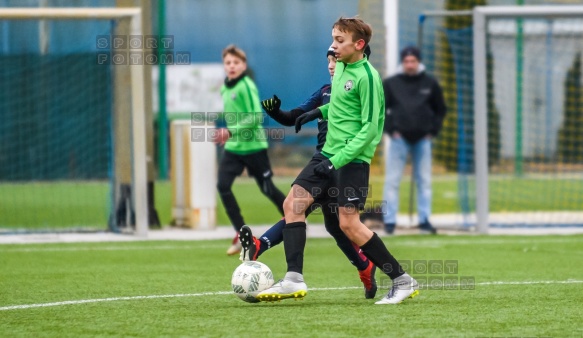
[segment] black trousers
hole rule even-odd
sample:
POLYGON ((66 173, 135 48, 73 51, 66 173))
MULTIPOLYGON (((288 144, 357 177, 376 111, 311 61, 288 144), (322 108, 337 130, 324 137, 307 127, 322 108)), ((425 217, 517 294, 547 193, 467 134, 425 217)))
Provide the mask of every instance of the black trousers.
POLYGON ((240 155, 225 150, 222 158, 219 164, 218 181, 217 187, 219 194, 228 216, 236 231, 239 231, 245 222, 241 213, 239 205, 232 191, 232 186, 236 177, 241 175, 244 169, 247 168, 248 174, 254 178, 262 193, 278 208, 279 212, 283 215, 283 203, 285 199, 285 195, 275 186, 272 180, 273 175, 266 149, 250 154, 240 155))

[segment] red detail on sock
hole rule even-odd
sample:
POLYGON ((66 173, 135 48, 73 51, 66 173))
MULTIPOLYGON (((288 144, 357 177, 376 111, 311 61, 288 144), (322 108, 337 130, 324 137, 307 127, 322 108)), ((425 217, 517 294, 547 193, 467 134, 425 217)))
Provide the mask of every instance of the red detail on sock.
POLYGON ((253 261, 256 261, 258 257, 258 252, 259 254, 261 244, 260 240, 258 240, 254 235, 253 237, 253 241, 256 249, 254 254, 253 257, 249 258, 253 261))
POLYGON ((360 247, 353 242, 351 242, 352 245, 358 254, 362 262, 367 262, 368 260, 368 259, 363 253, 360 247))

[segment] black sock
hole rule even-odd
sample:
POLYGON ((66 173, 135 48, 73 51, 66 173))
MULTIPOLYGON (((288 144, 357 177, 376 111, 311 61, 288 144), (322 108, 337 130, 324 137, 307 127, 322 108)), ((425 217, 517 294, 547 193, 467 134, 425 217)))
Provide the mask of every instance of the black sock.
POLYGON ((359 252, 359 248, 349 240, 344 233, 338 227, 337 229, 328 225, 328 223, 325 223, 326 228, 328 231, 336 241, 337 246, 338 246, 352 264, 360 271, 365 270, 369 264, 369 260, 365 257, 361 256, 359 252))
POLYGON ((382 241, 375 232, 372 237, 368 242, 361 246, 361 248, 366 257, 367 257, 379 268, 393 280, 398 277, 404 274, 404 272, 402 268, 398 262, 390 253, 382 241))
POLYGON ((292 272, 303 273, 303 264, 304 250, 306 242, 306 222, 294 222, 286 224, 283 230, 284 248, 288 267, 287 271, 292 272))

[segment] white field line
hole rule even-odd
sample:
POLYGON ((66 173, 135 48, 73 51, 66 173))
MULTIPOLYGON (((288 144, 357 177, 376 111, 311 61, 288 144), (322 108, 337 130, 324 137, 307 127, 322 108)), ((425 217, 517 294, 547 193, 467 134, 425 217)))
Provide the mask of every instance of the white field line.
MULTIPOLYGON (((535 245, 539 243, 572 243, 579 242, 580 238, 568 238, 532 239, 521 239, 519 240, 510 238, 503 240, 496 239, 484 240, 477 238, 476 239, 460 240, 454 238, 430 239, 424 239, 420 238, 415 240, 397 241, 395 242, 387 239, 389 246, 412 246, 417 247, 421 246, 440 247, 446 245, 476 245, 483 244, 488 245, 511 244, 522 244, 535 245)), ((86 246, 80 247, 23 247, 3 248, 0 245, 0 252, 64 252, 87 251, 123 251, 156 250, 185 250, 208 249, 223 248, 223 243, 201 245, 193 244, 192 246, 184 245, 169 245, 147 246, 118 246, 90 247, 86 246)))
MULTIPOLYGON (((17 305, 0 307, 0 311, 49 307, 83 304, 90 303, 108 302, 119 301, 136 300, 151 299, 170 298, 193 297, 225 295, 230 295, 234 293, 231 291, 220 291, 218 292, 208 292, 185 294, 161 295, 140 296, 118 297, 105 298, 97 299, 77 300, 35 304, 17 305)), ((483 286, 502 285, 521 285, 544 284, 578 284, 583 283, 583 280, 567 280, 565 281, 499 281, 476 283, 475 285, 483 286)), ((341 287, 319 288, 310 288, 309 291, 331 291, 357 289, 363 288, 360 286, 354 286, 352 287, 341 287)))

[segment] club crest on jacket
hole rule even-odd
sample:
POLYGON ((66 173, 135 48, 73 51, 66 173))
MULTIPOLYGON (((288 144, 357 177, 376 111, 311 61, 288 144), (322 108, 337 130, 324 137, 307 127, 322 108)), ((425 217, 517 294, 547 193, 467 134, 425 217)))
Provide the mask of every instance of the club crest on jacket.
POLYGON ((350 91, 353 87, 353 81, 351 80, 349 80, 345 83, 344 88, 346 91, 350 91))

